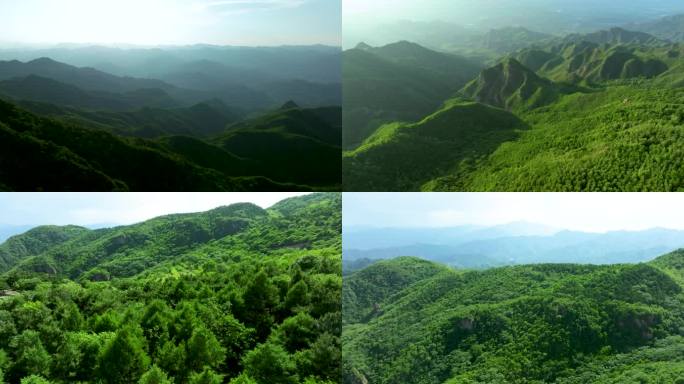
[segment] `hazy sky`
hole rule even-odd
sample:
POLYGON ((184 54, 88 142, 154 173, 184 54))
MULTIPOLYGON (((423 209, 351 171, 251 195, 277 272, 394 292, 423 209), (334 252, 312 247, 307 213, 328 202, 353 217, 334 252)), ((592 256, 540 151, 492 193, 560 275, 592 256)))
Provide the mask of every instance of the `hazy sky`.
POLYGON ((148 45, 179 44, 256 45, 341 44, 341 0, 0 0, 0 43, 72 43, 129 44, 148 45))
POLYGON ((64 225, 71 224, 84 226, 113 225, 131 224, 166 214, 206 211, 217 207, 242 202, 251 202, 266 208, 285 198, 304 194, 302 193, 0 193, 0 225, 22 226, 27 225, 64 225))
POLYGON ((684 194, 668 193, 638 193, 630 194, 606 193, 600 194, 586 193, 381 193, 345 193, 343 203, 343 226, 398 227, 442 227, 468 224, 481 225, 496 225, 522 221, 548 225, 556 228, 595 232, 614 230, 641 230, 656 227, 684 229, 684 194))
MULTIPOLYGON (((397 29, 391 25, 398 21, 431 22, 442 21, 477 30, 485 30, 517 25, 552 34, 564 34, 572 32, 588 32, 638 22, 656 19, 663 16, 684 12, 684 1, 678 0, 502 0, 343 0, 344 46, 349 47, 361 41, 384 44, 397 39, 412 39, 411 26, 403 25, 397 29)), ((433 28, 425 30, 426 38, 439 31, 433 28)))

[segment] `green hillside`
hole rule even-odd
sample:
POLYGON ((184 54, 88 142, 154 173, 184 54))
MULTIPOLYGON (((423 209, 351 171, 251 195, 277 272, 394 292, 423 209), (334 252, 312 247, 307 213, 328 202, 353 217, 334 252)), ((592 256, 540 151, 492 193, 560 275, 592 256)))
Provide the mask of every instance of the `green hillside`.
POLYGON ((353 151, 345 152, 343 159, 343 178, 345 182, 345 190, 358 191, 408 190, 417 190, 425 183, 439 176, 468 166, 497 148, 504 142, 514 140, 526 129, 526 124, 509 112, 482 104, 455 99, 447 102, 440 110, 417 123, 393 123, 382 126, 360 147, 353 151))
POLYGON ((344 322, 343 335, 344 383, 597 383, 674 383, 684 379, 684 361, 681 332, 684 303, 681 274, 673 273, 684 263, 682 253, 678 251, 647 264, 596 266, 566 264, 518 266, 480 271, 454 270, 417 259, 405 258, 377 263, 345 277, 343 294, 344 322), (396 279, 397 272, 414 270, 420 271, 410 278, 396 279))
POLYGON ((450 143, 406 139, 397 145, 394 132, 406 132, 401 127, 422 127, 430 118, 414 124, 388 123, 355 150, 344 152, 345 187, 350 190, 453 191, 678 191, 684 189, 681 144, 683 116, 684 52, 679 45, 653 40, 652 36, 618 29, 593 34, 572 36, 559 43, 558 39, 516 52, 482 73, 462 89, 459 96, 510 111, 517 124, 503 124, 496 122, 502 111, 492 108, 485 110, 477 120, 457 114, 445 115, 438 109, 430 117, 440 116, 441 127, 470 126, 469 133, 491 132, 495 123, 501 136, 484 135, 450 143))
POLYGON ((237 204, 201 213, 170 215, 129 226, 95 230, 72 227, 41 227, 14 237, 0 246, 0 325, 0 380, 12 384, 25 383, 32 374, 56 383, 279 383, 332 384, 341 376, 341 306, 341 197, 340 193, 310 195, 285 200, 266 210, 249 203, 237 204))
POLYGON ((344 147, 349 149, 356 147, 382 124, 391 121, 417 121, 431 113, 445 100, 454 94, 480 71, 479 65, 459 56, 436 52, 409 42, 400 42, 386 46, 374 48, 366 45, 361 45, 355 49, 345 51, 343 57, 343 80, 344 84, 343 104, 344 122, 343 139, 344 147))

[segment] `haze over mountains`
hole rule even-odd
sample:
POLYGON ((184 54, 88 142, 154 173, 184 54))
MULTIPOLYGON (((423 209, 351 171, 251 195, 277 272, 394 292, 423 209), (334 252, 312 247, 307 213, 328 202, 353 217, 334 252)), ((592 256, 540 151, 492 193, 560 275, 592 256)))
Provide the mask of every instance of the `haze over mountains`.
POLYGON ((461 268, 488 268, 506 265, 549 263, 609 264, 646 262, 665 253, 684 247, 684 231, 656 228, 640 231, 613 231, 602 233, 563 230, 541 225, 522 222, 490 227, 472 226, 463 226, 447 228, 389 228, 367 229, 345 228, 343 255, 346 264, 363 259, 388 259, 404 256, 413 256, 461 268))
POLYGON ((340 183, 341 90, 340 49, 326 46, 292 46, 256 48, 197 45, 184 47, 136 48, 117 48, 94 46, 59 46, 47 49, 24 48, 0 50, 0 82, 0 97, 5 112, 0 116, 7 146, 1 158, 0 190, 155 190, 159 188, 174 190, 306 190, 335 189, 340 183), (15 165, 26 157, 31 157, 20 166, 15 165), (144 167, 134 162, 144 159, 144 167), (119 159, 128 159, 124 166, 119 159))

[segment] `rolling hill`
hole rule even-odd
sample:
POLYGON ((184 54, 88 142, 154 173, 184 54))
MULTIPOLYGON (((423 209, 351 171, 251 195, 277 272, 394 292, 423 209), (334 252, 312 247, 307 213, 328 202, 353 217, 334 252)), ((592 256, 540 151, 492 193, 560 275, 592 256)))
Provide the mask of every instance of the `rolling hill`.
POLYGON ((683 321, 678 314, 683 307, 681 267, 684 253, 678 251, 646 264, 627 264, 600 266, 569 264, 547 264, 474 271, 451 269, 415 258, 403 258, 380 262, 345 277, 343 288, 343 351, 345 383, 558 383, 677 382, 684 372, 684 356, 680 347, 682 340, 679 330, 683 321))

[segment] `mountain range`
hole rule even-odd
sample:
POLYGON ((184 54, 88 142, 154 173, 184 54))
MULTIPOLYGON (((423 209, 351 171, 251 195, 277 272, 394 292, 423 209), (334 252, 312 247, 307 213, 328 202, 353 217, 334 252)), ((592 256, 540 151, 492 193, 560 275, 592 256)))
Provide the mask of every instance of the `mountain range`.
MULTIPOLYGON (((352 101, 345 95, 346 116, 353 111, 354 115, 344 120, 343 174, 345 190, 354 191, 678 191, 684 187, 678 171, 681 161, 679 145, 681 86, 684 82, 681 48, 679 44, 644 33, 614 27, 603 31, 545 38, 499 55, 494 64, 458 53, 434 52, 423 56, 457 55, 462 61, 449 67, 471 78, 465 82, 452 82, 453 76, 439 75, 428 83, 418 77, 425 66, 412 61, 413 54, 404 49, 404 77, 421 83, 419 87, 394 81, 395 89, 364 88, 383 77, 372 77, 378 60, 361 64, 350 58, 373 49, 366 45, 344 52, 346 94, 356 95, 352 101), (394 108, 374 101, 391 101, 399 97, 401 116, 390 111, 394 108), (426 85, 429 90, 448 88, 442 98, 421 91, 426 85), (470 61, 485 67, 477 74, 461 63, 470 61), (435 107, 429 112, 420 100, 429 100, 435 107)), ((410 52, 419 51, 412 42, 396 44, 415 47, 410 52)))
MULTIPOLYGON (((77 67, 45 57, 22 62, 16 60, 0 62, 0 96, 3 112, 0 116, 5 148, 0 156, 0 189, 5 190, 291 190, 339 190, 340 180, 341 115, 339 83, 323 83, 319 81, 335 80, 335 75, 325 78, 323 69, 335 70, 334 60, 323 59, 334 55, 335 49, 323 47, 304 47, 246 51, 206 47, 196 51, 179 49, 173 54, 188 53, 185 57, 170 58, 159 52, 104 50, 114 62, 128 63, 129 72, 112 74, 90 67, 77 67), (233 60, 241 68, 269 55, 285 63, 287 56, 297 54, 318 56, 318 63, 310 63, 308 77, 293 69, 291 74, 285 70, 272 83, 270 75, 258 73, 259 80, 248 76, 243 79, 244 84, 263 85, 279 95, 254 103, 257 91, 243 85, 225 87, 216 79, 208 81, 212 86, 202 87, 199 82, 188 88, 150 77, 131 77, 137 65, 159 68, 146 61, 166 56, 174 65, 182 66, 202 55, 226 61, 233 60)), ((90 48, 61 48, 49 52, 68 58, 73 62, 83 62, 94 54, 90 48)), ((192 73, 223 76, 213 64, 195 65, 192 73)), ((26 50, 19 52, 2 51, 3 55, 29 56, 48 52, 26 50)), ((288 65, 297 66, 301 59, 291 58, 288 65)))
POLYGON ((648 262, 658 256, 684 247, 684 231, 657 228, 640 231, 615 231, 603 233, 594 233, 552 229, 537 224, 515 223, 509 225, 492 227, 416 228, 352 229, 345 231, 344 252, 345 263, 366 259, 370 260, 389 259, 404 256, 414 256, 461 268, 474 268, 478 269, 509 265, 549 263, 607 264, 648 262))

